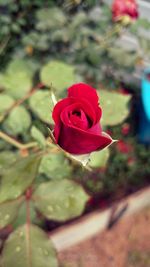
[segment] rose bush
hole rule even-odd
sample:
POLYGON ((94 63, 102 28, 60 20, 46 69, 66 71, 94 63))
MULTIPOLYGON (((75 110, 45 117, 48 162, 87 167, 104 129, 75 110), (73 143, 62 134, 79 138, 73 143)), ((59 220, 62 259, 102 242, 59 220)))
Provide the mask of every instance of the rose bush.
POLYGON ((95 89, 88 85, 83 83, 75 84, 68 89, 68 97, 64 99, 59 101, 54 107, 52 116, 55 123, 54 134, 55 139, 57 144, 65 150, 70 153, 79 155, 88 153, 105 148, 107 146, 112 143, 112 138, 106 133, 102 131, 100 124, 100 120, 102 115, 102 111, 98 104, 99 99, 95 89))
POLYGON ((138 6, 135 0, 114 0, 113 4, 112 5, 112 12, 113 20, 115 21, 122 20, 123 17, 127 16, 132 20, 134 20, 138 18, 138 6))

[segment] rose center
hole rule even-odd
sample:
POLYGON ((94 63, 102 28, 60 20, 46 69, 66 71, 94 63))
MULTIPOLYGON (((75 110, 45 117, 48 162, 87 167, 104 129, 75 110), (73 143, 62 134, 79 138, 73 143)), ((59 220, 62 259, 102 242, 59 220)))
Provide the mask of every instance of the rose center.
POLYGON ((73 125, 81 129, 85 129, 84 130, 89 128, 89 125, 90 127, 89 121, 86 115, 83 110, 75 110, 71 112, 70 111, 69 118, 72 124, 73 125))
POLYGON ((76 115, 77 117, 81 117, 81 111, 76 111, 76 110, 72 112, 72 115, 76 115))

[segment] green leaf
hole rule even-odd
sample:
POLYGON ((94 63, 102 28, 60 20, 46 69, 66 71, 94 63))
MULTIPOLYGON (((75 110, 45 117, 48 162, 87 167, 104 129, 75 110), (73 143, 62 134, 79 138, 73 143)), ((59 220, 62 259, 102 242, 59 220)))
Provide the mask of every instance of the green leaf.
POLYGON ((33 155, 26 158, 22 159, 18 161, 12 166, 8 169, 5 172, 1 178, 0 197, 0 203, 4 202, 5 201, 18 198, 19 196, 23 194, 26 189, 31 185, 36 175, 40 160, 36 155, 33 155))
POLYGON ((19 107, 15 107, 11 112, 4 122, 3 125, 4 128, 7 133, 16 136, 14 135, 23 134, 28 130, 31 124, 31 120, 30 113, 22 106, 17 106, 19 107))
MULTIPOLYGON (((26 200, 21 206, 14 222, 12 225, 13 225, 13 229, 15 229, 22 225, 26 223, 27 217, 26 212, 27 214, 27 205, 26 200)), ((30 201, 29 208, 28 207, 30 214, 30 222, 32 223, 36 223, 37 218, 37 214, 33 203, 34 202, 30 201)), ((40 220, 41 222, 41 219, 40 220)))
POLYGON ((101 119, 102 125, 107 125, 111 126, 116 125, 120 123, 128 116, 129 112, 128 104, 131 97, 130 95, 123 95, 119 93, 113 92, 109 92, 104 90, 100 90, 102 91, 99 91, 100 100, 100 104, 102 108, 103 112, 102 121, 101 119))
POLYGON ((101 168, 106 166, 109 156, 109 150, 110 149, 106 148, 100 151, 91 153, 90 158, 90 159, 89 163, 90 167, 95 168, 101 168))
POLYGON ((6 170, 13 164, 15 163, 18 157, 18 154, 8 150, 4 151, 3 150, 0 154, 0 174, 1 174, 6 170))
POLYGON ((74 15, 74 17, 71 24, 68 26, 73 30, 77 30, 78 28, 79 27, 86 23, 87 23, 88 19, 87 14, 85 12, 81 11, 79 11, 76 15, 75 17, 74 15))
POLYGON ((17 99, 21 98, 25 96, 27 92, 29 92, 32 87, 32 79, 33 73, 31 68, 28 63, 25 60, 17 59, 10 63, 6 71, 3 75, 2 84, 8 93, 10 95, 17 99))
POLYGON ((0 228, 2 228, 6 226, 14 221, 17 215, 18 211, 18 210, 23 202, 24 198, 23 196, 22 198, 21 198, 11 201, 0 204, 0 228))
POLYGON ((101 54, 101 52, 98 46, 96 45, 89 45, 87 49, 86 50, 87 57, 89 62, 94 66, 96 66, 100 64, 101 64, 102 56, 100 56, 101 54))
POLYGON ((72 170, 72 169, 69 163, 67 158, 65 157, 64 157, 63 153, 59 152, 57 153, 51 153, 47 155, 45 155, 42 159, 39 169, 39 173, 44 174, 48 177, 52 179, 59 179, 68 178, 71 176, 72 170))
POLYGON ((37 127, 33 126, 32 125, 31 131, 31 135, 36 142, 37 140, 37 142, 41 148, 44 148, 46 145, 46 140, 43 134, 37 127))
POLYGON ((42 68, 41 73, 41 82, 48 86, 52 86, 58 90, 61 90, 66 88, 72 85, 75 81, 74 67, 60 61, 51 61, 42 68))
POLYGON ((64 221, 78 216, 81 215, 84 210, 85 205, 88 199, 88 195, 80 185, 72 181, 64 179, 64 180, 57 181, 53 181, 41 184, 37 189, 33 195, 33 199, 37 208, 46 218, 59 221, 64 221))
POLYGON ((5 267, 13 267, 11 266, 20 267, 58 267, 58 264, 55 251, 52 244, 50 240, 45 233, 41 229, 34 225, 27 225, 29 224, 19 227, 19 228, 11 234, 5 243, 5 245, 3 249, 2 260, 2 266, 5 267))
POLYGON ((6 150, 4 149, 9 150, 11 147, 10 143, 7 142, 2 139, 0 139, 0 151, 4 150, 6 150))
POLYGON ((32 95, 30 99, 29 100, 29 105, 32 111, 43 121, 49 124, 49 123, 53 123, 52 117, 53 103, 51 97, 51 95, 49 90, 44 90, 46 91, 39 91, 32 95))
POLYGON ((60 28, 62 29, 58 29, 53 32, 51 36, 51 42, 65 42, 65 43, 69 41, 70 41, 70 37, 68 29, 64 28, 60 28))
POLYGON ((150 55, 150 43, 149 39, 146 39, 139 37, 139 41, 140 47, 143 51, 146 56, 149 57, 150 55))
POLYGON ((150 21, 144 18, 138 18, 138 20, 130 26, 130 31, 135 34, 138 34, 140 37, 141 38, 143 37, 141 33, 142 33, 142 30, 149 30, 150 26, 150 21))
POLYGON ((36 14, 37 19, 36 28, 37 29, 43 31, 49 30, 62 27, 66 22, 66 16, 62 11, 62 10, 56 7, 52 8, 43 8, 38 10, 36 14))
POLYGON ((14 99, 10 96, 4 93, 1 93, 0 96, 0 114, 1 114, 10 108, 14 103, 14 99))

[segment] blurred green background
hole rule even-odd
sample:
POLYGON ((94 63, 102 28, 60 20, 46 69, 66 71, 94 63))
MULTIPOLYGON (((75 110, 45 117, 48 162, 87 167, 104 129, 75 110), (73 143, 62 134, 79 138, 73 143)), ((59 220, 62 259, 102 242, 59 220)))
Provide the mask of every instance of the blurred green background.
MULTIPOLYGON (((39 170, 38 181, 51 179, 53 177, 60 180, 64 175, 82 183, 86 189, 94 198, 94 203, 104 203, 103 199, 108 200, 119 198, 140 188, 147 185, 150 173, 150 154, 149 145, 139 144, 138 135, 141 91, 140 84, 140 76, 145 65, 145 60, 148 61, 150 57, 150 44, 148 36, 143 33, 150 28, 150 22, 143 18, 139 19, 131 25, 121 25, 112 22, 111 8, 103 3, 106 1, 59 0, 55 1, 27 0, 0 0, 0 97, 1 131, 22 143, 37 141, 40 147, 44 147, 45 139, 49 134, 46 127, 53 123, 51 116, 52 106, 49 89, 52 85, 57 98, 65 97, 67 87, 78 81, 86 82, 97 88, 100 96, 100 102, 103 108, 103 127, 114 139, 121 140, 108 150, 92 156, 90 165, 93 169, 92 173, 72 165, 63 155, 56 156, 52 154, 43 159, 39 170), (121 41, 124 36, 129 36, 136 40, 136 45, 123 45, 124 41, 121 41), (12 109, 12 105, 21 100, 21 104, 12 109), (138 80, 134 74, 138 72, 138 80)), ((17 148, 0 138, 0 162, 1 168, 7 168, 9 162, 13 161, 18 152, 17 148)))

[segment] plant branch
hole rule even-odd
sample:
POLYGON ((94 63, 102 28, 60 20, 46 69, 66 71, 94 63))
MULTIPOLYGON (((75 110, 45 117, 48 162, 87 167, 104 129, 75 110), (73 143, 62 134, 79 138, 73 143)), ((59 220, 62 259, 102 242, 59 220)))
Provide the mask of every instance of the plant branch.
POLYGON ((111 37, 112 38, 115 34, 118 34, 119 35, 123 29, 122 26, 118 25, 117 26, 116 24, 114 28, 109 30, 106 34, 103 39, 100 38, 96 36, 95 38, 94 38, 98 45, 99 44, 98 48, 97 46, 97 49, 101 48, 105 48, 109 46, 109 44, 107 43, 111 37))
POLYGON ((27 223, 29 226, 30 222, 30 202, 28 199, 26 202, 26 217, 27 223))
POLYGON ((30 198, 32 193, 32 189, 30 188, 28 188, 26 192, 26 241, 27 251, 27 255, 26 255, 29 261, 29 262, 28 266, 32 266, 31 259, 31 249, 30 234, 30 226, 31 222, 30 213, 30 198))
POLYGON ((32 148, 37 146, 37 143, 36 142, 32 142, 25 144, 23 144, 19 142, 13 138, 1 131, 0 132, 0 138, 1 138, 12 145, 18 148, 19 149, 24 150, 22 149, 27 149, 32 148))
POLYGON ((36 91, 44 86, 43 84, 39 83, 36 87, 31 89, 23 98, 18 100, 8 109, 4 112, 0 118, 0 122, 2 122, 9 113, 16 107, 20 105, 26 100, 33 95, 36 91))
POLYGON ((3 43, 1 43, 0 48, 0 54, 1 56, 4 52, 10 40, 10 35, 8 35, 5 39, 3 43))

